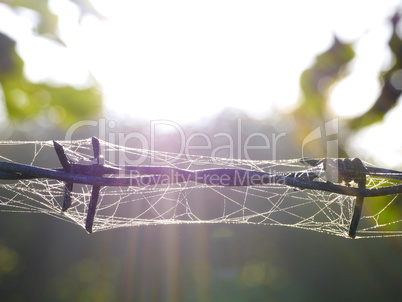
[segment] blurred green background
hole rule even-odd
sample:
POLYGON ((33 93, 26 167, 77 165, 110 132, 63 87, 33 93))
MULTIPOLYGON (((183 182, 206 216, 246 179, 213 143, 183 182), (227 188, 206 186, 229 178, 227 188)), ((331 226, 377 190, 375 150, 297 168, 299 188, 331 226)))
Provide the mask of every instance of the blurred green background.
MULTIPOLYGON (((386 238, 362 240, 348 240, 323 234, 287 228, 245 225, 188 225, 152 226, 113 230, 89 235, 75 225, 43 215, 2 212, 0 222, 0 301, 323 301, 397 301, 401 295, 400 282, 402 275, 402 238, 386 238)), ((67 130, 80 121, 97 121, 101 118, 115 122, 104 134, 106 138, 113 132, 128 135, 134 131, 149 135, 149 120, 145 118, 128 118, 109 111, 104 104, 102 87, 91 74, 83 85, 31 80, 24 71, 24 61, 19 53, 19 42, 5 32, 0 32, 0 140, 34 140, 65 139, 67 130)), ((254 132, 275 133, 289 129, 277 149, 278 158, 300 158, 300 145, 310 132, 335 117, 329 106, 329 100, 334 87, 342 81, 354 67, 353 63, 356 59, 355 42, 345 41, 334 35, 331 45, 319 54, 300 75, 300 96, 297 105, 286 111, 277 113, 275 121, 267 118, 256 119, 241 110, 229 108, 208 118, 182 125, 187 135, 200 131, 211 137, 219 132, 236 133, 238 118, 242 121, 244 137, 254 132)), ((354 141, 372 125, 379 127, 397 105, 401 93, 402 45, 398 10, 399 6, 395 4, 387 22, 389 28, 387 49, 392 59, 379 75, 380 90, 370 109, 354 117, 341 119, 339 133, 335 138, 339 144, 339 157, 356 156, 366 157, 365 149, 357 148, 361 153, 355 152, 354 141)), ((50 9, 48 1, 17 1, 0 1, 0 5, 16 12, 33 11, 38 21, 34 34, 68 49, 59 33, 58 15, 50 9)), ((95 18, 104 22, 105 18, 86 0, 71 0, 79 12, 79 18, 95 18)), ((307 146, 308 156, 326 157, 326 140, 316 140, 307 146)), ((174 134, 167 133, 156 145, 157 150, 176 151, 174 134)), ((74 132, 74 139, 99 136, 101 129, 87 125, 74 132)), ((268 159, 274 155, 255 152, 253 159, 268 159)), ((397 128, 390 134, 398 141, 397 128)), ((27 14, 19 14, 22 23, 27 14)))

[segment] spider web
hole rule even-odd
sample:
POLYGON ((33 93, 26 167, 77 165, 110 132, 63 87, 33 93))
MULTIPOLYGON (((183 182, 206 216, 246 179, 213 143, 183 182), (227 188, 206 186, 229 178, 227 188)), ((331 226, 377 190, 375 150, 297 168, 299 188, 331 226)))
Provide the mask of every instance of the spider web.
MULTIPOLYGON (((290 227, 315 231, 344 237, 348 237, 348 232, 354 209, 354 197, 315 190, 303 190, 274 183, 244 187, 228 187, 208 185, 193 182, 173 183, 166 181, 159 184, 124 187, 101 187, 93 228, 93 232, 108 230, 116 228, 147 225, 210 223, 257 224, 290 227)), ((71 207, 66 211, 62 211, 65 183, 61 181, 41 178, 21 180, 0 180, 0 211, 42 213, 74 223, 84 228, 91 194, 92 186, 74 184, 71 207)), ((217 158, 131 148, 100 141, 106 165, 160 166, 191 170, 193 171, 214 168, 242 169, 275 173, 286 173, 305 170, 311 168, 300 160, 258 161, 217 158)), ((402 222, 396 196, 386 197, 366 198, 356 238, 364 238, 402 235, 402 222)), ((53 169, 61 167, 51 141, 2 141, 0 145, 0 161, 18 163, 53 169)), ((89 162, 93 156, 91 139, 61 142, 69 159, 76 162, 89 162)), ((384 178, 368 177, 367 188, 387 186, 396 183, 384 178)), ((316 181, 326 181, 324 171, 320 170, 316 181)))

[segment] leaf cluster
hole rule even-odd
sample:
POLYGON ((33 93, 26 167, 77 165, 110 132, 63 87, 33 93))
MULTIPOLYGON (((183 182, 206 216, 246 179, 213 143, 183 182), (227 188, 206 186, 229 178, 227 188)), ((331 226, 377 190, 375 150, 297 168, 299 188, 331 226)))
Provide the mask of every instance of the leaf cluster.
MULTIPOLYGON (((101 96, 95 84, 84 89, 79 89, 75 87, 68 85, 55 86, 49 83, 34 83, 25 77, 24 72, 24 63, 22 59, 18 54, 16 50, 17 42, 5 34, 0 32, 0 81, 7 115, 10 121, 19 122, 23 122, 30 121, 34 119, 43 119, 59 126, 67 126, 80 120, 95 117, 100 113, 102 106, 101 96)), ((15 0, 7 3, 11 8, 16 10, 23 8, 29 9, 36 12, 39 17, 39 21, 35 29, 36 34, 55 41, 64 47, 64 44, 60 38, 58 32, 58 17, 49 9, 48 1, 37 1, 15 0)), ((87 0, 74 0, 81 13, 81 17, 87 14, 91 14, 101 18, 101 16, 87 0)))
MULTIPOLYGON (((333 43, 328 50, 317 56, 312 66, 304 71, 300 78, 300 85, 302 92, 301 104, 295 113, 312 118, 321 118, 325 117, 328 111, 329 96, 334 85, 343 79, 348 73, 350 65, 355 56, 354 47, 353 43, 345 43, 335 36, 333 43)), ((390 111, 397 103, 402 92, 402 40, 398 31, 400 24, 400 14, 397 12, 389 19, 392 26, 392 33, 388 43, 389 49, 393 56, 393 64, 378 76, 381 83, 381 90, 372 107, 366 112, 359 116, 348 121, 348 126, 350 130, 357 130, 373 124, 382 120, 386 113, 390 111)))

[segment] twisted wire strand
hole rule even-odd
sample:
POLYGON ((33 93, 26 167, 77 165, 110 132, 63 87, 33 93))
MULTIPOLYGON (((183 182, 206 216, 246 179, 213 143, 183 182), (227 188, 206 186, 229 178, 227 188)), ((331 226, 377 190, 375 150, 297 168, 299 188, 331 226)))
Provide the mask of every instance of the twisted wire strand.
MULTIPOLYGON (((75 171, 66 174, 62 168, 50 169, 14 163, 4 162, 0 162, 0 179, 13 180, 18 180, 40 178, 45 178, 80 184, 107 186, 133 186, 152 185, 193 181, 199 183, 210 185, 223 186, 231 186, 274 185, 284 185, 301 189, 307 189, 318 190, 352 196, 374 197, 379 196, 392 195, 402 193, 402 185, 393 185, 385 187, 375 188, 361 188, 349 187, 329 182, 316 181, 312 179, 318 175, 313 171, 309 170, 297 172, 291 172, 287 174, 282 172, 277 174, 250 170, 235 169, 210 169, 193 171, 169 167, 137 166, 101 166, 96 164, 90 165, 82 165, 76 164, 75 171), (109 175, 122 173, 122 172, 133 175, 129 177, 94 176, 83 173, 79 175, 78 170, 86 171, 91 170, 100 170, 104 174, 109 175)), ((378 176, 377 169, 373 169, 375 173, 371 173, 372 168, 368 168, 368 175, 374 175, 378 176)), ((390 175, 385 175, 381 172, 381 176, 385 177, 390 175)), ((397 175, 398 179, 401 175, 397 175)))

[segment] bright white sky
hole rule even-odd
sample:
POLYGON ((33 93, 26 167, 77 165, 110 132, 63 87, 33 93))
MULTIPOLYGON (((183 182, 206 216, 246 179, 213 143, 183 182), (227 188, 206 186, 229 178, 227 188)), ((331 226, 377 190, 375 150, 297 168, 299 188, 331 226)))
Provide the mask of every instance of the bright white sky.
POLYGON ((327 49, 332 42, 333 33, 345 41, 356 41, 357 56, 351 75, 335 88, 332 98, 332 105, 335 116, 351 117, 364 111, 372 105, 378 93, 378 72, 386 67, 389 60, 387 44, 391 28, 388 20, 400 2, 395 0, 378 1, 348 0, 329 1, 311 0, 270 1, 262 0, 243 1, 237 0, 174 0, 170 1, 92 0, 93 5, 109 20, 102 22, 92 17, 84 18, 80 26, 77 22, 78 11, 72 3, 66 0, 50 0, 51 9, 60 16, 61 37, 68 47, 63 48, 44 39, 32 36, 31 32, 36 16, 27 11, 20 12, 31 17, 22 20, 0 5, 0 17, 9 22, 1 22, 0 29, 19 40, 19 51, 26 62, 26 72, 28 77, 36 81, 50 80, 56 82, 81 85, 87 81, 89 73, 93 74, 102 87, 107 108, 122 114, 153 119, 163 118, 179 122, 186 122, 213 115, 228 107, 240 108, 257 117, 263 117, 278 110, 284 111, 295 106, 299 93, 299 77, 302 71, 311 64, 315 55, 327 49))

